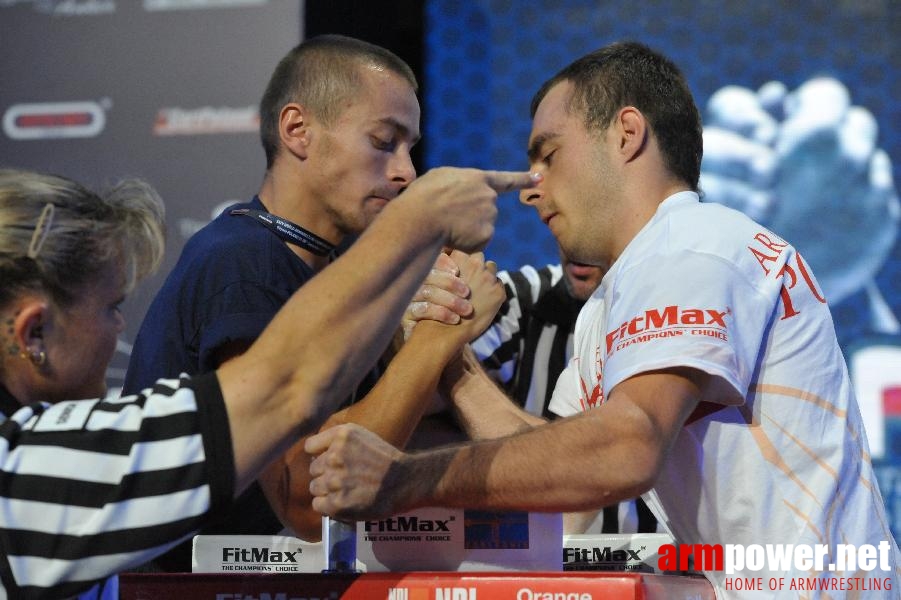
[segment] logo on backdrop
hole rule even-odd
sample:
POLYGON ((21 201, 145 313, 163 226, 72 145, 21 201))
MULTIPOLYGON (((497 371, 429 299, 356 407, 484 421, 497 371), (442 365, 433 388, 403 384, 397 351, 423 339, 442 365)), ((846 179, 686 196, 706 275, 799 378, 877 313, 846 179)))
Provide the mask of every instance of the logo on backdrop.
POLYGON ((176 107, 162 108, 158 111, 153 128, 153 134, 159 136, 213 134, 257 132, 259 127, 259 118, 256 106, 238 107, 214 107, 206 106, 193 109, 187 109, 176 107))
POLYGON ((106 122, 106 110, 111 103, 107 98, 99 102, 86 101, 31 103, 16 104, 9 107, 3 115, 2 128, 7 137, 14 140, 29 140, 71 138, 88 138, 98 136, 104 129, 106 122))

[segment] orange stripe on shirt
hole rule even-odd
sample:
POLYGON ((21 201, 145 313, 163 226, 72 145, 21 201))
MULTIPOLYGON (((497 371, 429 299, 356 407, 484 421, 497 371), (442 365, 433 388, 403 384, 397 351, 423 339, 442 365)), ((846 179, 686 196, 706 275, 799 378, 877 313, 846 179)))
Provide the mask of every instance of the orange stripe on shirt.
POLYGON ((847 417, 847 412, 834 406, 831 402, 810 392, 796 388, 772 384, 756 384, 750 388, 757 393, 767 393, 778 394, 797 398, 813 404, 832 413, 837 417, 843 419, 847 417))

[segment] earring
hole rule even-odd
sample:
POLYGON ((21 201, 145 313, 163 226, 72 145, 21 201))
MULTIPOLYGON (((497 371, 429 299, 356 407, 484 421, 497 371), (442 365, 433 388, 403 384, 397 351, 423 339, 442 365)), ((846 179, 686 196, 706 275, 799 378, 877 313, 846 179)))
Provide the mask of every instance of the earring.
POLYGON ((36 366, 43 366, 46 362, 47 356, 45 350, 30 350, 21 352, 21 357, 29 360, 36 366))

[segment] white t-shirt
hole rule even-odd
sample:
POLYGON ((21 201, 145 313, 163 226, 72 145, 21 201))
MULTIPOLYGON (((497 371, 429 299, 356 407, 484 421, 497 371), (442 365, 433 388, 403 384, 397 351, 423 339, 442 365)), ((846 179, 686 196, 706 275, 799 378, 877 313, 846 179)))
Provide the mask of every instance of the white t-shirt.
MULTIPOLYGON (((575 356, 559 379, 549 408, 564 416, 600 405, 615 386, 627 378, 651 370, 677 366, 692 367, 716 376, 717 390, 709 392, 678 435, 670 457, 646 500, 680 544, 763 545, 769 544, 824 545, 890 543, 890 570, 827 572, 812 570, 748 570, 730 575, 722 571, 705 570, 721 597, 744 597, 744 592, 735 592, 734 577, 785 578, 784 597, 818 597, 815 592, 787 590, 791 577, 847 578, 892 578, 890 590, 862 592, 865 597, 898 598, 900 554, 891 534, 870 459, 862 422, 825 299, 806 263, 792 246, 739 212, 717 204, 700 202, 696 193, 684 192, 669 197, 611 267, 597 291, 584 307, 575 326, 575 356)), ((823 597, 838 598, 855 593, 831 588, 823 597)), ((766 588, 754 597, 783 597, 766 588)))

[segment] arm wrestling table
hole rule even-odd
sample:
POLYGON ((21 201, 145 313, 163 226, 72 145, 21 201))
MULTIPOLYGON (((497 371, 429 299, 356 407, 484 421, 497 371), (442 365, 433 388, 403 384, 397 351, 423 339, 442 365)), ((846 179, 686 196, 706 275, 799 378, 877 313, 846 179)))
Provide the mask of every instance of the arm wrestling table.
POLYGON ((197 573, 171 574, 129 573, 120 576, 120 600, 341 600, 345 599, 380 600, 582 600, 715 600, 714 590, 709 582, 701 577, 613 572, 409 572, 405 573, 326 574, 247 574, 197 573))

